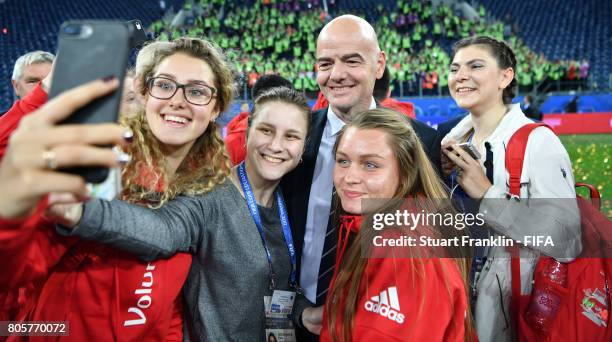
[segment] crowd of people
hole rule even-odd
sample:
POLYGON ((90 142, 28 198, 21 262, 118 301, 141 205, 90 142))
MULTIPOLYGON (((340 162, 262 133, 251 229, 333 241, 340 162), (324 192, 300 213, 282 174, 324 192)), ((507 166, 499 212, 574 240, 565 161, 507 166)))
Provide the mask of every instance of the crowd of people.
MULTIPOLYGON (((448 60, 432 61, 457 105, 470 113, 441 133, 410 116, 387 108, 375 93, 376 84, 390 69, 396 53, 388 50, 369 22, 355 15, 342 15, 325 23, 307 48, 312 64, 304 61, 325 101, 317 111, 310 111, 299 82, 283 80, 283 74, 259 87, 238 139, 224 142, 215 121, 235 97, 234 72, 226 51, 237 47, 201 38, 198 32, 155 40, 141 49, 124 95, 121 124, 67 125, 57 124, 83 105, 116 90, 121 80, 111 77, 83 84, 47 102, 52 76, 51 71, 0 118, 0 253, 5 271, 0 274, 0 321, 70 321, 69 340, 336 341, 366 340, 511 341, 520 333, 513 325, 510 258, 503 246, 477 250, 469 245, 443 246, 424 246, 418 255, 406 246, 410 257, 395 255, 403 249, 381 249, 373 243, 378 233, 387 238, 425 234, 431 238, 450 239, 466 237, 469 233, 450 224, 420 222, 414 227, 399 226, 379 231, 371 224, 373 215, 389 208, 432 213, 457 213, 457 208, 428 202, 472 199, 490 235, 516 240, 537 233, 550 235, 557 246, 521 246, 521 293, 531 294, 537 256, 547 255, 567 263, 581 254, 580 223, 570 160, 560 140, 547 128, 536 128, 527 147, 519 193, 510 197, 505 161, 506 146, 513 133, 531 122, 513 102, 521 73, 512 47, 495 37, 468 35, 456 41, 448 60), (122 191, 112 200, 91 198, 83 179, 63 169, 88 165, 121 168, 122 191), (563 198, 567 201, 537 206, 537 198, 563 198), (476 152, 469 153, 458 144, 469 142, 476 152)), ((263 30, 265 20, 291 20, 280 14, 249 26, 263 30)), ((314 15, 292 19, 305 24, 321 20, 314 15)), ((247 14, 226 21, 254 20, 247 14)), ((251 49, 267 43, 255 38, 251 49)))
MULTIPOLYGON (((512 29, 512 18, 504 18, 505 22, 489 18, 483 6, 479 7, 478 17, 473 19, 464 17, 443 2, 434 6, 431 2, 398 0, 394 11, 389 12, 380 4, 372 8, 371 13, 357 13, 363 17, 372 16, 377 19, 373 24, 380 38, 381 45, 388 53, 393 92, 395 96, 447 94, 446 67, 450 62, 448 52, 453 41, 473 35, 488 35, 500 40, 506 40, 517 54, 518 84, 522 91, 531 91, 533 87, 543 82, 572 81, 567 87, 586 89, 589 72, 589 61, 550 60, 530 49, 512 29)), ((165 40, 183 35, 207 36, 220 44, 236 62, 235 66, 245 83, 250 88, 259 76, 270 73, 279 74, 293 82, 298 91, 303 91, 316 98, 317 87, 313 67, 316 36, 336 7, 335 2, 330 2, 328 12, 324 11, 318 1, 279 0, 275 2, 265 1, 254 1, 253 6, 243 6, 231 0, 202 0, 184 8, 194 17, 184 26, 174 27, 161 19, 150 26, 151 34, 165 40)))

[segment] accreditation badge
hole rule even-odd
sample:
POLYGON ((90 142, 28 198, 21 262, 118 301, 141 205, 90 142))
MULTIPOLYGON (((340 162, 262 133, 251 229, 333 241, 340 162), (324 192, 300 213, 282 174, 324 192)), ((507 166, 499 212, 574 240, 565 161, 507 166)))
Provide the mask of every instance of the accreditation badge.
POLYGON ((264 297, 265 317, 266 315, 265 328, 265 340, 269 342, 296 342, 295 329, 291 317, 296 294, 295 292, 291 291, 274 290, 273 295, 264 297))

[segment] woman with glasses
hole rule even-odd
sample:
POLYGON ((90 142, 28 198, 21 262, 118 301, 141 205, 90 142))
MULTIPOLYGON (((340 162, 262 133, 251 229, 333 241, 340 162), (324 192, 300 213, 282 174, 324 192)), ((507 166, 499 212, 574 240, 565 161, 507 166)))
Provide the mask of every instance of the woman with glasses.
MULTIPOLYGON (((183 252, 166 259, 144 262, 132 254, 96 243, 60 236, 41 219, 40 213, 29 219, 25 229, 12 229, 13 224, 0 231, 0 255, 12 252, 11 258, 3 258, 4 272, 14 275, 0 280, 0 305, 19 311, 11 314, 10 320, 43 321, 69 321, 69 340, 79 341, 146 340, 183 340, 181 289, 189 272, 192 256, 183 252)), ((140 50, 136 67, 136 84, 144 106, 127 122, 133 133, 128 138, 131 142, 125 151, 131 155, 131 161, 124 163, 122 199, 142 207, 163 207, 177 195, 203 195, 226 181, 229 171, 229 163, 214 121, 219 113, 227 109, 233 96, 233 74, 221 51, 203 39, 183 38, 172 42, 154 42, 140 50)), ((69 150, 57 147, 43 152, 43 168, 54 170, 58 164, 53 161, 68 158, 69 150)), ((36 108, 45 102, 47 96, 39 86, 35 95, 23 101, 31 101, 13 108, 36 108)), ((139 230, 148 226, 145 222, 137 222, 139 230)), ((71 154, 71 158, 89 159, 71 154)))

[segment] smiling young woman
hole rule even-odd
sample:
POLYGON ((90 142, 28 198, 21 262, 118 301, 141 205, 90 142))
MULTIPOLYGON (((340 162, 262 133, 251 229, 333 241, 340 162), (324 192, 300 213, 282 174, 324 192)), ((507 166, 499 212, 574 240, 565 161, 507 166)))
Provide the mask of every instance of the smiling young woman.
MULTIPOLYGON (((192 264, 192 255, 182 252, 166 259, 145 262, 128 253, 93 242, 58 235, 40 215, 47 201, 42 202, 32 224, 20 229, 0 231, 0 254, 13 251, 11 258, 3 258, 6 272, 12 276, 8 285, 0 280, 2 312, 12 319, 47 321, 70 320, 70 340, 181 340, 183 332, 182 288, 192 264), (17 307, 15 316, 11 311, 13 303, 17 307)), ((123 170, 123 200, 142 206, 162 207, 179 194, 202 195, 227 179, 229 167, 223 144, 212 121, 218 112, 226 109, 233 95, 233 75, 222 52, 208 41, 194 38, 183 38, 170 42, 152 42, 139 52, 136 65, 137 88, 143 98, 143 105, 127 123, 133 129, 127 139, 132 143, 125 147, 132 157, 123 170), (195 104, 186 102, 195 94, 178 92, 169 96, 159 96, 145 80, 160 74, 172 81, 190 84, 210 83, 216 90, 216 97, 195 104), (169 127, 160 120, 165 113, 185 119, 180 127, 169 127)), ((14 111, 42 106, 47 99, 44 91, 39 85, 14 111)), ((97 157, 92 149, 78 150, 63 147, 57 156, 87 162, 97 157)), ((101 126, 95 134, 89 133, 80 137, 85 141, 107 130, 101 126)), ((134 221, 134 228, 141 229, 144 223, 134 221)), ((86 88, 79 91, 91 94, 95 91, 86 88)), ((55 213, 57 219, 63 219, 61 211, 55 213)), ((72 98, 87 99, 83 95, 72 98)), ((197 88, 190 85, 186 90, 197 88)))
POLYGON ((299 107, 292 103, 283 102, 279 95, 276 101, 271 93, 266 96, 260 96, 256 101, 257 110, 250 117, 247 139, 247 147, 246 166, 250 181, 256 184, 276 181, 295 167, 300 160, 304 147, 304 133, 300 129, 305 123, 308 128, 309 119, 303 115, 304 109, 299 107))
MULTIPOLYGON (((450 93, 459 106, 471 113, 457 124, 442 141, 442 155, 444 174, 452 177, 469 198, 479 201, 477 211, 482 214, 493 236, 511 237, 520 241, 525 241, 523 237, 535 233, 551 236, 557 243, 553 247, 539 246, 521 247, 521 290, 524 295, 531 292, 533 272, 540 253, 569 261, 578 256, 581 250, 579 216, 575 198, 574 181, 569 157, 557 136, 549 129, 544 127, 536 128, 531 134, 526 148, 520 184, 520 198, 556 199, 552 202, 539 200, 530 201, 510 199, 505 157, 509 140, 515 132, 532 121, 523 114, 519 104, 511 104, 516 92, 517 82, 515 76, 517 64, 513 50, 505 43, 486 36, 464 38, 454 45, 452 61, 448 78, 450 93), (470 141, 483 158, 477 160, 455 144, 470 141)), ((504 247, 494 247, 487 250, 486 258, 479 260, 475 274, 480 274, 471 282, 476 289, 475 319, 479 340, 484 341, 511 341, 514 333, 510 313, 511 282, 510 257, 504 247)))
MULTIPOLYGON (((472 340, 473 335, 467 288, 467 270, 466 251, 460 247, 449 247, 447 251, 460 258, 426 257, 415 252, 411 258, 398 255, 391 249, 376 256, 371 242, 378 233, 367 219, 381 209, 363 205, 365 200, 376 199, 385 206, 396 201, 412 204, 415 198, 439 200, 448 197, 445 188, 428 159, 416 134, 405 116, 389 109, 374 109, 359 114, 340 131, 334 150, 336 160, 333 177, 339 201, 335 219, 339 236, 335 273, 324 308, 311 308, 303 312, 303 320, 315 328, 322 321, 321 341, 386 340, 409 341, 436 340, 455 341, 472 340)), ((461 232, 454 229, 419 226, 416 232, 423 233, 430 230, 441 236, 460 236, 461 232)), ((381 231, 382 234, 411 234, 399 227, 400 230, 381 231)))
POLYGON ((227 155, 215 121, 218 114, 228 108, 234 93, 233 74, 221 51, 208 41, 196 39, 180 39, 173 42, 155 42, 144 47, 139 53, 136 69, 136 89, 142 98, 144 106, 126 123, 134 131, 135 137, 132 147, 127 151, 132 156, 132 160, 123 171, 125 181, 122 199, 129 201, 156 200, 151 205, 158 207, 180 193, 201 194, 211 190, 214 186, 225 181, 230 169, 227 155), (143 183, 151 186, 142 187, 143 183))
POLYGON ((362 199, 377 199, 392 198, 399 186, 399 166, 395 158, 393 158, 394 152, 390 147, 387 141, 387 133, 381 130, 371 129, 359 129, 351 127, 345 131, 336 151, 336 166, 334 170, 334 182, 338 194, 341 199, 344 210, 351 213, 362 213, 362 199))

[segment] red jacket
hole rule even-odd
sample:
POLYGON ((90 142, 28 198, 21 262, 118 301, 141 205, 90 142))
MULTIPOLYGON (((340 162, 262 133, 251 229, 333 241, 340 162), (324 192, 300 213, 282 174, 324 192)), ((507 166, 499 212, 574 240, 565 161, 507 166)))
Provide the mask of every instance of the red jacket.
POLYGON ((322 91, 319 91, 317 99, 311 110, 314 112, 324 108, 328 107, 329 103, 328 101, 323 94, 322 91))
POLYGON ((248 125, 248 112, 243 112, 231 119, 227 126, 227 133, 225 139, 226 149, 230 157, 232 165, 237 165, 245 159, 246 155, 246 133, 248 125))
MULTIPOLYGON (((382 258, 383 259, 368 259, 365 272, 360 284, 358 304, 351 336, 353 341, 463 341, 465 333, 464 324, 468 301, 458 268, 452 259, 404 259, 382 258)), ((320 341, 331 341, 325 316, 320 341)), ((343 321, 343 316, 338 314, 336 331, 340 331, 343 324, 349 324, 343 321)))
MULTIPOLYGON (((453 259, 435 258, 407 259, 409 258, 369 258, 359 285, 358 303, 351 335, 351 341, 463 341, 465 333, 464 322, 468 306, 468 299, 459 269, 453 259)), ((324 317, 320 341, 325 342, 331 340, 327 317, 324 317)), ((338 255, 341 259, 348 234, 340 228, 339 251, 338 255)), ((351 323, 343 321, 344 315, 340 312, 337 317, 336 331, 341 331, 343 325, 351 323)), ((344 307, 345 298, 340 299, 340 307, 344 307)), ((327 296, 329 302, 331 296, 327 296)))
MULTIPOLYGON (((395 99, 389 97, 380 102, 380 106, 392 109, 396 111, 404 114, 412 118, 416 117, 414 109, 414 105, 410 102, 402 102, 395 99)), ((325 108, 330 104, 324 96, 322 92, 319 92, 317 99, 312 109, 313 112, 325 108)))
POLYGON ((410 102, 402 102, 395 99, 389 97, 381 102, 381 106, 392 109, 396 111, 404 114, 414 119, 416 117, 414 109, 414 105, 410 102))
MULTIPOLYGON (((56 234, 53 226, 39 216, 45 205, 44 200, 34 214, 25 220, 0 220, 0 258, 3 268, 0 274, 0 320, 55 321, 69 321, 70 335, 65 337, 48 337, 43 340, 90 341, 135 341, 182 340, 182 310, 180 293, 191 264, 191 254, 178 254, 169 259, 145 263, 128 254, 97 243, 81 241, 56 234)), ((44 103, 47 97, 39 85, 31 94, 15 104, 0 122, 0 159, 4 154, 8 138, 21 118, 44 103)))

